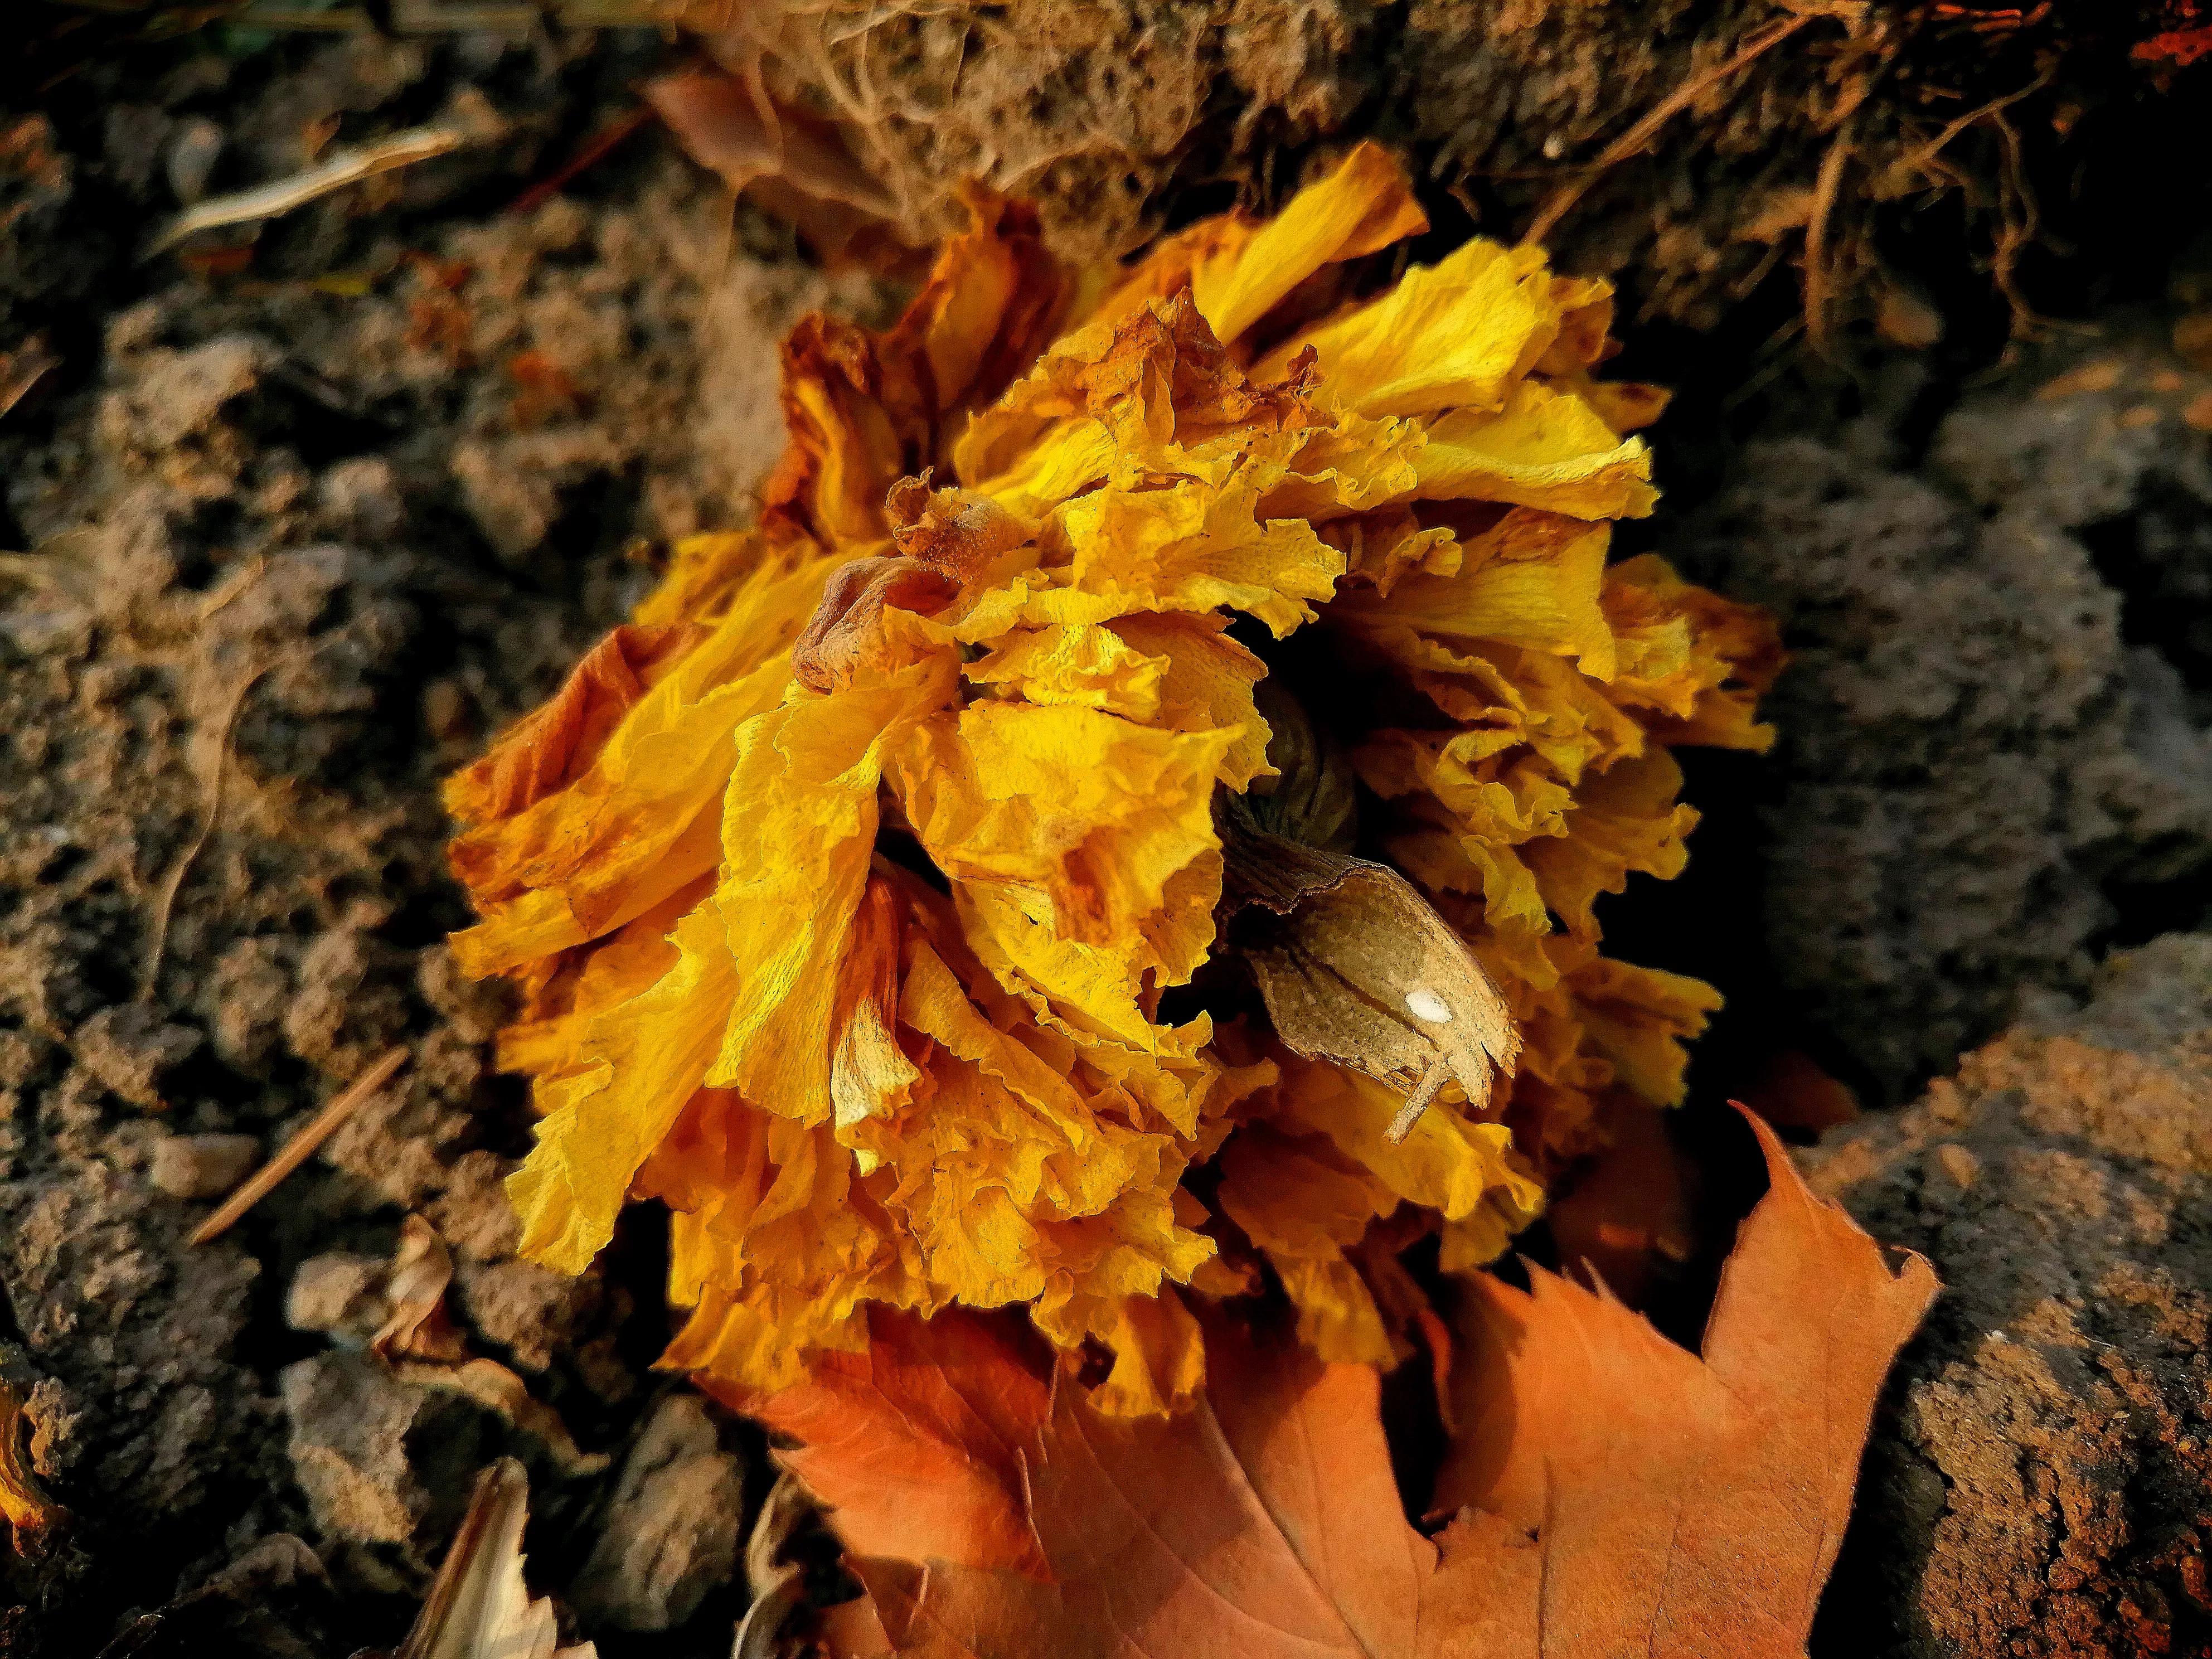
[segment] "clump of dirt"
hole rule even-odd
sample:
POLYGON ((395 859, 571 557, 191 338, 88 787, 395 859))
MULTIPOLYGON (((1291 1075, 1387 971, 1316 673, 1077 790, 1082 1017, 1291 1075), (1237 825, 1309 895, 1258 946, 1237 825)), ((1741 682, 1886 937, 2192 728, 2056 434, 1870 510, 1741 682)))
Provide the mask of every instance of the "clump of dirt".
MULTIPOLYGON (((500 1182, 528 1136, 520 1094, 488 1065, 500 998, 457 976, 441 940, 467 917, 445 876, 438 781, 549 690, 652 577, 629 549, 745 517, 753 476, 777 451, 774 343, 806 304, 868 309, 875 291, 733 246, 726 198, 661 146, 614 157, 576 193, 503 210, 611 112, 657 40, 597 56, 474 37, 436 47, 366 40, 221 58, 219 41, 91 70, 94 86, 0 157, 30 158, 0 197, 17 223, 0 276, 7 331, 52 327, 64 367, 0 429, 3 544, 0 683, 0 1262, 5 1363, 27 1391, 32 1463, 72 1518, 44 1558, 3 1568, 24 1651, 92 1652, 125 1620, 131 1653, 184 1652, 219 1628, 241 1653, 315 1646, 273 1608, 346 1607, 345 1644, 397 1635, 484 1457, 512 1450, 538 1478, 533 1559, 573 1574, 641 1481, 725 1496, 739 1474, 727 1419, 669 1425, 638 1379, 663 1334, 653 1267, 572 1282, 519 1261, 500 1182), (501 142, 164 259, 139 264, 120 236, 74 240, 80 222, 147 228, 196 193, 291 171, 314 146, 435 116, 464 88, 514 112, 501 142), (507 1368, 532 1406, 363 1352, 399 1222, 428 1220, 453 1258, 452 1308, 471 1352, 507 1368), (218 1243, 192 1249, 184 1237, 241 1170, 394 1042, 410 1062, 308 1164, 218 1243), (55 252, 72 294, 30 254, 55 252)), ((658 1630, 731 1593, 732 1516, 696 1502, 636 1550, 669 1563, 670 1583, 592 1590, 617 1625, 658 1630)))
POLYGON ((1825 1606, 1816 1651, 1911 1659, 2128 1659, 2144 1654, 2200 1654, 2212 1645, 2212 934, 2171 934, 2106 963, 2083 1006, 2051 999, 1902 1113, 1871 1121, 1808 1157, 1816 1186, 1845 1202, 1877 1237, 1926 1253, 1947 1285, 1926 1328, 1905 1354, 1869 1451, 1854 1524, 1825 1606))
POLYGON ((1143 0, 1107 7, 784 1, 741 8, 715 48, 728 64, 766 66, 769 84, 837 122, 916 236, 957 217, 952 184, 971 175, 1040 199, 1056 234, 1095 252, 1122 253, 1158 227, 1162 213, 1279 198, 1319 148, 1366 134, 1404 148, 1492 234, 1543 234, 1569 269, 1620 275, 1644 314, 1710 326, 1777 268, 1802 267, 1802 307, 1816 336, 1848 318, 1875 321, 1892 340, 1925 345, 1943 330, 1943 293, 1954 283, 1986 309, 1992 281, 2025 304, 2014 278, 2042 224, 2093 214, 2133 220, 2138 240, 2189 211, 2158 191, 2193 191, 2200 180, 2142 178, 2139 156, 2178 143, 2180 113, 2155 95, 2160 70, 2133 51, 2168 24, 2166 0, 2011 7, 1911 3, 1589 5, 1535 0, 1143 0), (2112 177, 2045 202, 2030 178, 2057 179, 2112 146, 2112 177), (1899 258, 1898 237, 1936 258, 1899 258), (1937 268, 1934 288, 1909 273, 1915 264, 1937 268))
POLYGON ((1838 434, 1751 443, 1682 550, 1697 575, 1780 615, 1795 661, 1768 706, 1783 737, 1756 787, 1773 792, 1764 878, 1767 954, 1837 1069, 1893 1100, 2006 1023, 2022 986, 2080 990, 2102 948, 2190 921, 2212 896, 2212 709, 2203 643, 2185 597, 2212 587, 2212 445, 2203 428, 2212 364, 2177 352, 2172 317, 2113 319, 2093 337, 2037 354, 2004 384, 1959 399, 1908 368, 1876 400, 1876 411, 1838 434))

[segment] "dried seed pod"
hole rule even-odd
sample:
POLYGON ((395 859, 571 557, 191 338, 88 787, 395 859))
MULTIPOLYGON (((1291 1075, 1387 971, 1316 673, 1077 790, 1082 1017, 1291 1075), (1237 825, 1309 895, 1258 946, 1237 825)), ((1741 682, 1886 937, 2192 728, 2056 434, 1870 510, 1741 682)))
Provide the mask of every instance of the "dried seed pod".
POLYGON ((1456 1080, 1474 1111, 1489 1099, 1492 1071, 1510 1073, 1520 1050, 1520 1038, 1500 994, 1464 941, 1403 877, 1386 866, 1308 846, 1264 831, 1233 827, 1224 839, 1224 892, 1243 912, 1237 931, 1240 953, 1254 975, 1279 1038, 1302 1056, 1328 1060, 1407 1091, 1407 1103, 1390 1127, 1390 1139, 1401 1141, 1446 1081, 1456 1080))

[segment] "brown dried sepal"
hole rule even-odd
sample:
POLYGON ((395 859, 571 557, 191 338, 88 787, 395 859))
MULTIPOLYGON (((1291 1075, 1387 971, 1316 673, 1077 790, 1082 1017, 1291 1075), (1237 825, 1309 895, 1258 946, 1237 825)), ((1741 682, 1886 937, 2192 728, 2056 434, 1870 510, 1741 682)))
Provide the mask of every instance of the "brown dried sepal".
POLYGON ((1390 1127, 1391 1139, 1402 1139, 1446 1081, 1456 1080, 1476 1112, 1489 1100, 1493 1072, 1511 1073, 1521 1042, 1504 1002, 1463 940, 1404 878, 1385 866, 1312 847, 1230 822, 1224 832, 1224 902, 1235 917, 1233 940, 1254 976, 1279 1040, 1301 1055, 1333 1061, 1407 1092, 1407 1102, 1390 1127))
POLYGON ((1000 560, 1030 538, 1022 524, 989 496, 956 488, 932 489, 933 470, 926 469, 918 476, 901 479, 886 493, 885 507, 892 538, 900 553, 963 585, 985 578, 1000 560))
POLYGON ((1243 827, 1279 836, 1308 847, 1341 853, 1355 844, 1358 825, 1357 787, 1352 769, 1337 747, 1320 732, 1297 698, 1271 677, 1255 687, 1255 705, 1268 728, 1267 759, 1278 775, 1253 793, 1231 799, 1227 808, 1243 827))
POLYGON ((989 498, 958 489, 933 489, 930 469, 899 480, 888 489, 884 506, 896 553, 854 560, 832 573, 816 611, 793 647, 793 671, 801 684, 819 693, 841 690, 878 653, 884 611, 894 608, 927 616, 942 609, 969 582, 986 579, 995 565, 1029 539, 1020 522, 989 498))
POLYGON ((884 555, 852 560, 831 574, 816 611, 794 643, 792 658, 793 673, 802 684, 820 694, 843 690, 877 654, 884 610, 894 608, 927 615, 939 609, 958 592, 958 584, 925 564, 906 556, 884 555))

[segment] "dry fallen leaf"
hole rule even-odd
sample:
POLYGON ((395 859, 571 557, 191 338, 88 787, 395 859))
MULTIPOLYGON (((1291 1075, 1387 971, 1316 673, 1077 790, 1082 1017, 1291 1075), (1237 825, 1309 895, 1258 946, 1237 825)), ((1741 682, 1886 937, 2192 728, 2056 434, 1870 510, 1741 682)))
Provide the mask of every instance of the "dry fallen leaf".
POLYGON ((1023 1452, 1050 1415, 1052 1402, 1042 1363, 1012 1323, 993 1315, 931 1319, 890 1314, 871 1320, 878 1338, 860 1353, 831 1355, 807 1382, 764 1399, 733 1397, 728 1402, 801 1443, 781 1459, 819 1501, 835 1511, 834 1525, 850 1553, 859 1556, 939 1559, 957 1565, 1041 1572, 1044 1565, 1021 1501, 1023 1452))
POLYGON ((884 229, 896 216, 896 205, 878 180, 856 161, 841 130, 805 111, 776 102, 740 77, 715 70, 696 70, 661 76, 646 84, 641 92, 691 158, 720 175, 735 192, 750 194, 761 207, 793 225, 823 257, 836 260, 864 233, 884 229))
POLYGON ((433 1225, 421 1216, 410 1214, 403 1223, 400 1241, 386 1279, 385 1294, 390 1312, 369 1343, 372 1352, 388 1361, 407 1358, 457 1364, 467 1358, 465 1341, 444 1309, 444 1298, 453 1273, 451 1253, 433 1225))
POLYGON ((790 1623, 800 1615, 806 1604, 806 1568, 795 1547, 800 1540, 819 1530, 818 1510, 794 1476, 787 1469, 771 1488, 756 1520, 744 1552, 745 1577, 751 1601, 737 1630, 731 1659, 770 1659, 791 1650, 790 1623))
POLYGON ((1767 1063, 1745 1097, 1744 1103, 1771 1126, 1816 1136, 1853 1121, 1860 1115, 1859 1102, 1851 1090, 1801 1051, 1791 1049, 1778 1054, 1767 1063))
POLYGON ((574 1441, 558 1410, 532 1395, 521 1376, 498 1361, 471 1354, 465 1337, 444 1305, 453 1273, 451 1252, 433 1225, 419 1215, 407 1217, 383 1287, 387 1315, 369 1345, 402 1381, 464 1395, 536 1439, 563 1472, 580 1476, 598 1474, 610 1463, 606 1453, 585 1453, 574 1441))
POLYGON ((1468 1506, 1498 1538, 1534 1537, 1540 1550, 1498 1553, 1496 1602, 1516 1601, 1503 1653, 1679 1656, 1680 1659, 1752 1659, 1800 1654, 1844 1529, 1872 1406, 1893 1357, 1917 1325, 1939 1286, 1926 1261, 1909 1255, 1898 1271, 1841 1208, 1811 1194, 1772 1131, 1748 1112, 1773 1184, 1741 1229, 1697 1356, 1672 1344, 1612 1298, 1535 1270, 1526 1294, 1491 1278, 1472 1279, 1458 1324, 1467 1362, 1455 1380, 1460 1432, 1434 1489, 1438 1507, 1468 1506))
POLYGON ((1646 1309, 1653 1289, 1693 1255, 1698 1240, 1692 1195, 1698 1171, 1670 1136, 1668 1117, 1630 1101, 1601 1121, 1610 1143, 1547 1206, 1546 1217, 1561 1261, 1571 1277, 1586 1283, 1594 1279, 1632 1308, 1646 1309))
POLYGON ((407 1640, 396 1659, 597 1659, 592 1643, 560 1647, 554 1610, 549 1600, 532 1598, 524 1579, 521 1540, 528 1516, 528 1481, 521 1464, 502 1458, 480 1474, 465 1516, 407 1640))
POLYGON ((1461 1430, 1437 1490, 1458 1511, 1433 1540, 1405 1521, 1369 1367, 1319 1363, 1280 1338, 1257 1338, 1221 1317, 1208 1328, 1208 1390, 1191 1413, 1170 1419, 1107 1419, 1072 1387, 1046 1394, 1033 1360, 984 1322, 963 1314, 890 1327, 832 1400, 812 1384, 760 1407, 769 1425, 811 1439, 790 1463, 826 1502, 876 1616, 840 1615, 827 1627, 834 1652, 1134 1659, 1300 1659, 1383 1655, 1431 1659, 1583 1659, 1632 1654, 1696 1659, 1776 1659, 1799 1653, 1834 1554, 1876 1389, 1936 1287, 1925 1262, 1910 1257, 1899 1273, 1841 1211, 1811 1196, 1773 1137, 1757 1125, 1774 1185, 1744 1225, 1699 1356, 1674 1346, 1611 1299, 1538 1273, 1532 1293, 1471 1278, 1456 1388, 1461 1430), (933 1502, 940 1481, 961 1489, 958 1502, 933 1502))

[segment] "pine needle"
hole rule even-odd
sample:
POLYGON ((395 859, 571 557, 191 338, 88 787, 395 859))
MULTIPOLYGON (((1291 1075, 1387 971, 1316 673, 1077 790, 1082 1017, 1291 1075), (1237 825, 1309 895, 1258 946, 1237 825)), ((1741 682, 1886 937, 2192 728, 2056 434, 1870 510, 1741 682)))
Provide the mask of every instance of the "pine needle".
POLYGON ((217 1210, 193 1231, 187 1242, 193 1247, 206 1243, 224 1232, 319 1148, 366 1101, 388 1082, 409 1057, 409 1050, 403 1046, 391 1049, 297 1132, 280 1151, 232 1194, 217 1210))

